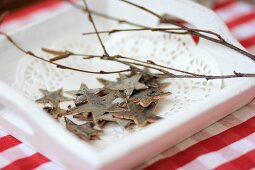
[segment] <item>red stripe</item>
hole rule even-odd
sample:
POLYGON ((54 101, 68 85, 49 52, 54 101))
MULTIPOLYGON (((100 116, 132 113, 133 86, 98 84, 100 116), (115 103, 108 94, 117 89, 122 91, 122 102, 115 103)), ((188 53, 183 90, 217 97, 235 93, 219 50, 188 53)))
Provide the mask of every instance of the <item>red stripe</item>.
POLYGON ((249 152, 231 161, 216 168, 218 170, 223 170, 238 169, 247 170, 255 167, 255 150, 253 150, 249 152))
POLYGON ((47 158, 42 155, 38 153, 36 153, 32 155, 31 156, 20 159, 19 159, 15 161, 3 168, 1 169, 4 170, 12 170, 16 169, 21 170, 30 170, 34 169, 39 166, 49 161, 47 158))
POLYGON ((245 39, 239 40, 240 43, 246 48, 248 48, 254 45, 255 45, 255 35, 254 35, 250 37, 245 39))
POLYGON ((183 151, 178 153, 175 155, 171 157, 164 159, 161 160, 147 168, 152 170, 157 169, 163 170, 164 169, 174 169, 179 168, 184 165, 192 161, 201 155, 218 150, 251 134, 255 131, 255 117, 254 117, 242 123, 223 132, 198 143, 183 151))
POLYGON ((214 10, 217 10, 225 8, 231 6, 229 5, 233 5, 236 1, 237 0, 225 0, 220 2, 219 2, 214 5, 214 10))
POLYGON ((21 142, 12 136, 10 135, 6 135, 8 136, 1 137, 0 140, 0 152, 1 152, 8 149, 13 147, 21 143, 21 142))
POLYGON ((34 13, 39 10, 43 9, 47 9, 47 8, 55 6, 61 3, 61 0, 42 0, 42 1, 35 3, 32 5, 28 6, 28 7, 17 10, 9 15, 5 18, 4 23, 9 22, 13 20, 18 20, 18 19, 34 13))
POLYGON ((240 25, 248 22, 255 19, 255 11, 252 11, 246 14, 243 14, 243 15, 237 18, 236 18, 233 20, 227 23, 228 27, 231 29, 240 25))

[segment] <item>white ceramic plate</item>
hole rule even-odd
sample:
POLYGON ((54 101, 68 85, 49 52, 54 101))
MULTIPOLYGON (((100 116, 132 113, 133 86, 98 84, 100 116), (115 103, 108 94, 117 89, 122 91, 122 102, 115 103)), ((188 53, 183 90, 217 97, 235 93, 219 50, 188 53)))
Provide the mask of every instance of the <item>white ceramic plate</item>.
MULTIPOLYGON (((30 99, 24 96, 24 92, 16 84, 24 84, 24 79, 20 79, 19 73, 23 66, 19 64, 29 56, 25 56, 4 39, 0 39, 0 62, 1 60, 0 75, 1 80, 0 87, 0 102, 3 106, 0 112, 0 126, 23 141, 32 145, 40 152, 52 159, 58 161, 70 169, 117 169, 130 168, 155 155, 167 148, 186 138, 246 104, 254 97, 255 91, 255 79, 243 78, 213 82, 217 87, 208 97, 198 100, 190 105, 185 105, 174 114, 160 121, 117 140, 108 145, 99 149, 78 139, 67 131, 54 120, 46 114, 30 99)), ((80 36, 81 32, 92 31, 90 24, 84 20, 84 14, 77 10, 70 8, 49 19, 34 24, 20 30, 20 31, 12 33, 12 37, 21 45, 31 50, 51 46, 62 48, 76 42, 83 41, 73 37, 80 36)), ((198 28, 210 30, 219 33, 228 41, 239 47, 243 48, 232 36, 224 25, 213 12, 189 1, 185 0, 163 0, 157 1, 149 0, 145 1, 141 0, 137 2, 160 13, 169 13, 190 22, 198 28)), ((254 72, 255 63, 246 57, 234 51, 202 39, 197 46, 192 43, 188 43, 188 52, 201 57, 208 57, 210 69, 215 73, 230 74, 234 71, 245 72, 249 73, 254 72)), ((89 1, 90 5, 93 9, 123 18, 130 19, 138 23, 156 26, 157 21, 147 14, 125 4, 111 0, 107 1, 89 1)), ((103 37, 112 53, 124 48, 115 44, 122 38, 116 34, 116 38, 103 37)), ((116 27, 116 24, 97 18, 96 22, 99 28, 106 30, 116 27)), ((81 44, 97 44, 95 39, 90 37, 84 37, 85 42, 81 44)), ((187 36, 180 38, 186 42, 192 42, 187 36)), ((173 85, 169 90, 179 89, 173 85)), ((182 66, 178 60, 175 66, 182 66)), ((197 97, 202 91, 192 95, 197 97)), ((96 86, 93 82, 90 86, 96 86)), ((77 80, 76 85, 81 82, 77 80)), ((95 45, 95 49, 100 48, 95 45)), ((89 80, 85 78, 83 81, 89 80)), ((167 59, 162 62, 170 60, 167 59)), ((87 75, 88 78, 92 76, 87 75)))

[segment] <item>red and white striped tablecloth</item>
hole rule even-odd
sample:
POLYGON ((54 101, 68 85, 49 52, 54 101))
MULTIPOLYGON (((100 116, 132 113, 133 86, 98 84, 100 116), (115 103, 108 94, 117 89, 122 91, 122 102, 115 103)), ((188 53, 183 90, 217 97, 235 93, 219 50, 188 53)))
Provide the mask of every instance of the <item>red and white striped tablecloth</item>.
MULTIPOLYGON (((233 170, 238 169, 242 170, 255 168, 255 100, 248 105, 217 122, 182 142, 140 165, 139 168, 156 169, 196 169, 229 169, 233 170)), ((42 155, 30 146, 21 142, 10 134, 5 133, 3 129, 0 129, 0 169, 8 170, 9 169, 18 169, 22 170, 37 169, 43 170, 48 169, 64 169, 69 167, 63 167, 60 163, 53 162, 42 155)), ((226 23, 233 34, 241 43, 245 47, 250 51, 255 53, 255 7, 240 1, 230 0, 222 0, 215 5, 215 11, 226 23)), ((9 32, 34 21, 48 16, 66 7, 60 0, 44 0, 41 2, 15 12, 9 16, 0 28, 1 30, 9 32)))

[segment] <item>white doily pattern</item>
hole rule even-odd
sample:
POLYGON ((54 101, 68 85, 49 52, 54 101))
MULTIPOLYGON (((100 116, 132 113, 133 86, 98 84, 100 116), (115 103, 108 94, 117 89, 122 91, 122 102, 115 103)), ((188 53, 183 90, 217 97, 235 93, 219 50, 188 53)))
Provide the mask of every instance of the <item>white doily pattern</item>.
MULTIPOLYGON (((152 60, 159 64, 200 74, 221 75, 219 68, 212 57, 208 53, 197 47, 189 36, 178 36, 159 33, 127 33, 123 34, 117 34, 110 37, 106 43, 106 47, 111 55, 119 54, 130 57, 142 60, 152 60)), ((82 82, 87 84, 91 88, 95 88, 100 85, 96 80, 97 75, 79 73, 71 71, 58 69, 54 66, 38 60, 26 57, 20 62, 17 74, 17 81, 15 85, 18 88, 28 97, 34 100, 41 95, 38 90, 40 88, 54 90, 62 87, 67 90, 77 89, 82 82)), ((155 113, 164 117, 168 117, 186 107, 197 101, 202 100, 221 89, 222 80, 207 81, 204 79, 169 79, 165 81, 172 84, 164 90, 172 92, 171 96, 161 101, 156 109, 155 113)), ((99 52, 95 46, 89 42, 81 39, 73 37, 74 38, 65 39, 55 42, 52 48, 59 50, 69 50, 78 53, 95 54, 99 52)), ((124 129, 114 124, 110 124, 106 126, 104 135, 100 137, 102 139, 92 142, 96 149, 102 149, 110 144, 114 141, 121 139, 133 132, 142 129, 137 127, 131 130, 124 129)), ((112 70, 120 68, 119 64, 113 63, 103 63, 96 60, 83 60, 81 56, 75 56, 62 61, 61 64, 88 70, 95 70, 105 69, 112 70)), ((37 50, 36 52, 45 58, 49 58, 49 55, 37 50)), ((114 79, 117 75, 106 75, 104 78, 114 79)), ((173 72, 177 74, 183 73, 173 72)))
MULTIPOLYGON (((205 51, 197 47, 189 36, 178 36, 169 34, 157 33, 127 33, 120 35, 114 35, 107 44, 110 54, 114 55, 118 54, 146 61, 147 59, 152 60, 159 64, 199 74, 212 75, 221 75, 220 70, 213 58, 205 51)), ((221 80, 206 81, 205 79, 170 79, 166 81, 171 83, 171 85, 165 89, 172 92, 172 96, 167 99, 162 101, 163 110, 158 113, 162 116, 169 116, 179 111, 184 107, 205 98, 221 89, 221 80), (170 102, 165 105, 165 101, 170 102)), ((184 74, 176 72, 172 72, 176 74, 184 74)))

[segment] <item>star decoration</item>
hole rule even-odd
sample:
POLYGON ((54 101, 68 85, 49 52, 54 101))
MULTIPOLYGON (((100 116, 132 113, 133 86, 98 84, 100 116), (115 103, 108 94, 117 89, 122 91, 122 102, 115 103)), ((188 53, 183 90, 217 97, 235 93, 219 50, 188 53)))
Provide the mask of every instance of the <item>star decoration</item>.
POLYGON ((124 112, 112 113, 113 116, 117 118, 128 119, 128 120, 132 120, 134 121, 136 125, 140 126, 144 126, 149 123, 152 123, 160 119, 162 118, 158 116, 157 116, 152 113, 156 106, 157 102, 153 102, 147 107, 143 107, 139 105, 134 104, 133 102, 129 101, 128 104, 128 110, 124 112))
POLYGON ((162 98, 170 95, 172 93, 162 91, 164 83, 159 82, 163 77, 157 74, 151 73, 148 69, 144 69, 141 74, 134 71, 129 74, 120 74, 116 81, 110 81, 103 79, 98 79, 104 86, 104 88, 98 89, 89 89, 85 84, 81 84, 78 90, 68 91, 66 93, 73 97, 71 99, 63 96, 63 90, 61 89, 54 91, 40 90, 45 95, 36 101, 37 103, 51 104, 52 106, 45 105, 43 109, 58 121, 63 120, 58 118, 64 118, 66 124, 66 128, 82 139, 87 141, 95 139, 104 131, 98 130, 96 128, 103 128, 104 125, 110 122, 113 122, 124 128, 129 128, 135 124, 142 127, 150 123, 152 123, 162 118, 153 114, 158 101, 162 98), (67 111, 63 109, 59 106, 61 102, 69 101, 73 100, 75 107, 70 103, 67 111), (72 114, 72 117, 77 120, 85 121, 86 123, 79 125, 76 124, 65 116, 72 114))
POLYGON ((87 98, 86 95, 78 95, 74 101, 75 105, 77 106, 87 102, 87 98))
MULTIPOLYGON (((81 95, 82 95, 86 94, 84 92, 84 90, 88 88, 87 87, 84 83, 81 83, 79 90, 73 90, 64 92, 74 97, 81 95)), ((96 88, 94 89, 88 89, 92 92, 94 93, 98 93, 103 89, 99 88, 96 88)))
POLYGON ((151 103, 164 97, 166 97, 172 94, 169 92, 164 92, 162 91, 158 88, 150 88, 148 89, 147 89, 140 91, 131 97, 130 100, 137 104, 139 104, 144 107, 148 107, 151 103))
POLYGON ((91 124, 88 122, 84 124, 80 125, 78 125, 72 122, 70 119, 66 118, 65 117, 66 127, 67 129, 72 132, 80 138, 86 141, 88 141, 95 137, 97 137, 101 134, 102 134, 103 131, 92 128, 91 124))
POLYGON ((117 80, 119 81, 116 82, 110 81, 103 79, 99 78, 98 80, 103 84, 104 84, 105 88, 111 89, 113 90, 117 90, 124 91, 127 97, 130 97, 132 94, 134 90, 140 90, 148 88, 145 84, 139 82, 139 81, 142 76, 141 74, 136 74, 130 77, 122 76, 117 80))
MULTIPOLYGON (((140 81, 142 83, 149 87, 155 88, 159 88, 160 86, 159 80, 161 80, 163 78, 161 74, 151 73, 149 69, 148 68, 144 68, 142 73, 139 73, 142 75, 140 81)), ((129 78, 127 77, 131 77, 138 74, 137 73, 137 72, 132 71, 130 74, 119 74, 119 78, 117 78, 117 80, 124 79, 129 78)))
POLYGON ((67 111, 58 107, 49 107, 47 106, 43 108, 44 110, 56 119, 65 115, 67 115, 67 111))
POLYGON ((99 117, 98 119, 101 121, 101 120, 111 122, 115 122, 121 126, 125 128, 129 127, 132 123, 132 122, 131 120, 121 119, 114 117, 112 113, 107 113, 109 114, 104 114, 104 115, 99 117))
POLYGON ((93 117, 93 119, 96 125, 101 126, 98 121, 97 118, 101 116, 107 112, 119 112, 125 110, 119 106, 117 105, 119 104, 113 104, 113 102, 116 98, 116 92, 111 92, 108 94, 102 97, 97 95, 98 94, 93 93, 86 87, 84 90, 85 96, 86 94, 87 100, 88 102, 82 105, 80 105, 70 110, 70 113, 87 113, 91 112, 93 117))
POLYGON ((35 101, 38 103, 42 103, 44 104, 49 103, 53 105, 53 107, 58 107, 60 102, 68 101, 72 100, 71 99, 64 96, 63 95, 63 90, 61 87, 61 89, 54 91, 51 92, 51 91, 40 89, 40 90, 43 94, 44 96, 41 98, 35 101))
POLYGON ((93 118, 91 113, 80 113, 75 115, 74 114, 73 118, 83 121, 93 121, 93 118))
POLYGON ((158 78, 154 77, 150 75, 143 74, 143 75, 141 79, 141 83, 142 82, 149 87, 155 88, 159 88, 160 87, 160 83, 158 82, 158 78))
MULTIPOLYGON (((66 91, 66 93, 76 98, 75 99, 74 101, 75 105, 79 105, 87 102, 87 98, 84 92, 84 88, 85 89, 88 87, 83 83, 81 83, 79 90, 66 91)), ((94 93, 98 93, 103 89, 98 88, 96 89, 88 89, 92 92, 94 93)))

